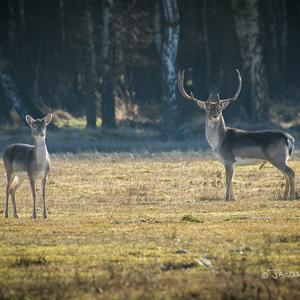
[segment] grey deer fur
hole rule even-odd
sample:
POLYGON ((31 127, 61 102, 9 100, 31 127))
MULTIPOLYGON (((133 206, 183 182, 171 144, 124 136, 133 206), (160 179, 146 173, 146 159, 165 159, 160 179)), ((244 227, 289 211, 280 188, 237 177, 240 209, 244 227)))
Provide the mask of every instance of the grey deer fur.
POLYGON ((28 115, 26 117, 26 121, 31 129, 32 136, 34 140, 34 145, 22 144, 14 144, 9 146, 4 150, 3 159, 7 177, 6 198, 4 216, 8 218, 8 209, 9 195, 11 198, 14 218, 19 218, 16 207, 15 195, 16 191, 26 176, 29 178, 33 200, 33 210, 32 217, 37 219, 36 196, 35 183, 37 178, 41 178, 41 185, 43 208, 43 218, 47 219, 46 196, 46 183, 48 174, 50 170, 50 158, 47 150, 46 141, 45 143, 47 125, 52 121, 52 113, 41 119, 35 119, 28 115))
POLYGON ((179 73, 178 82, 179 91, 184 98, 197 104, 202 109, 206 111, 206 121, 205 132, 206 138, 218 160, 224 165, 226 173, 226 201, 230 201, 234 200, 232 184, 234 169, 234 165, 245 164, 260 163, 264 164, 268 162, 282 172, 286 179, 286 184, 283 199, 295 199, 295 188, 294 190, 295 175, 294 171, 289 167, 287 163, 294 147, 294 139, 289 133, 276 130, 252 131, 248 131, 227 127, 223 118, 222 111, 227 108, 230 103, 238 98, 242 85, 242 80, 239 71, 237 70, 239 85, 234 97, 220 100, 219 94, 217 94, 217 101, 211 101, 211 94, 206 101, 199 100, 194 97, 193 93, 187 94, 184 88, 184 71, 179 73))

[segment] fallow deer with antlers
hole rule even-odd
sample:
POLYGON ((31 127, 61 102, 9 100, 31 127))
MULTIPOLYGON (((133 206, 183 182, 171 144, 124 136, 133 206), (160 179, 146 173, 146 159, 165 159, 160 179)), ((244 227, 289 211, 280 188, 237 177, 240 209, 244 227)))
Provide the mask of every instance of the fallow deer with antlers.
POLYGON ((184 71, 179 73, 178 83, 179 91, 184 98, 194 103, 206 112, 206 121, 205 132, 206 138, 214 153, 224 166, 226 171, 226 201, 230 201, 234 200, 232 182, 235 165, 256 163, 260 162, 264 164, 268 162, 284 174, 286 180, 286 184, 284 194, 284 199, 295 199, 294 181, 295 174, 293 170, 289 167, 287 163, 294 147, 294 139, 289 133, 276 130, 252 131, 247 131, 239 129, 227 127, 222 114, 223 110, 227 108, 230 103, 237 100, 242 87, 242 81, 239 70, 235 70, 237 71, 239 85, 235 95, 231 98, 221 100, 217 93, 217 101, 212 101, 211 96, 205 101, 194 98, 192 91, 189 95, 184 88, 184 71))

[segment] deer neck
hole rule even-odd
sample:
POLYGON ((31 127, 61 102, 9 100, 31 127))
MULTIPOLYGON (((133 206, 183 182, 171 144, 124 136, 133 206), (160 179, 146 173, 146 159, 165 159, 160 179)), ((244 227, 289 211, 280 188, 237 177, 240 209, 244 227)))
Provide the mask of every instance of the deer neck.
POLYGON ((206 138, 209 144, 215 153, 215 151, 217 151, 225 135, 226 129, 225 121, 224 120, 223 116, 222 116, 217 120, 212 121, 206 115, 206 123, 205 132, 206 138))
POLYGON ((48 159, 48 153, 46 144, 45 139, 46 138, 38 139, 35 138, 34 140, 35 146, 35 158, 37 165, 40 165, 45 163, 48 159))

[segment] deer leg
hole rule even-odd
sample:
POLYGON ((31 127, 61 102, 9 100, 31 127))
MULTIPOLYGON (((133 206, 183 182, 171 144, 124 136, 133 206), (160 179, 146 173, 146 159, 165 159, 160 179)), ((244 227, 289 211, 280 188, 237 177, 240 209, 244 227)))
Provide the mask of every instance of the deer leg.
POLYGON ((7 174, 7 178, 6 195, 5 208, 4 217, 7 218, 8 218, 8 206, 9 198, 11 187, 13 181, 12 176, 12 174, 7 174))
POLYGON ((15 195, 16 191, 21 184, 21 180, 16 176, 14 179, 12 186, 11 191, 10 193, 12 202, 13 210, 13 215, 15 218, 19 218, 19 216, 17 212, 16 206, 15 195))
MULTIPOLYGON (((294 184, 295 173, 286 163, 286 162, 279 163, 277 162, 273 162, 273 165, 283 173, 288 179, 286 182, 287 186, 289 185, 290 194, 289 196, 289 200, 293 200, 295 199, 295 195, 294 184)), ((287 187, 286 186, 284 197, 287 189, 287 187)), ((286 198, 288 198, 287 196, 286 198)))
POLYGON ((41 187, 42 193, 43 210, 43 218, 46 219, 47 219, 46 201, 46 185, 47 179, 46 177, 42 179, 41 187))
POLYGON ((30 184, 32 193, 33 201, 33 213, 32 215, 35 220, 37 218, 36 201, 36 195, 35 184, 35 180, 33 176, 32 175, 28 175, 29 177, 30 184))
POLYGON ((294 180, 295 176, 295 172, 292 169, 287 166, 289 180, 290 182, 290 195, 289 199, 291 200, 295 200, 295 191, 294 186, 295 178, 294 180))
POLYGON ((226 196, 225 201, 232 201, 234 200, 233 193, 232 185, 233 173, 233 165, 225 165, 226 175, 226 196))
POLYGON ((290 181, 289 177, 285 174, 284 173, 286 181, 286 182, 284 194, 283 199, 285 200, 289 199, 288 198, 290 187, 290 181))
POLYGON ((231 182, 231 190, 230 188, 231 198, 233 202, 235 199, 233 192, 233 185, 231 182))

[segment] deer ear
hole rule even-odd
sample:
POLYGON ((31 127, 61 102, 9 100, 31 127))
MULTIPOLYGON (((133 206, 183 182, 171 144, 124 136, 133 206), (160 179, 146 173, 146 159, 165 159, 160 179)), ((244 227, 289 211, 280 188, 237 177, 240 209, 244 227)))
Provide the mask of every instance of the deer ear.
POLYGON ((224 101, 220 103, 220 106, 222 110, 227 108, 230 103, 230 101, 224 101))
POLYGON ((206 110, 206 106, 204 102, 200 101, 198 101, 197 104, 201 109, 206 110))
POLYGON ((51 122, 52 118, 52 114, 49 114, 42 119, 42 120, 45 124, 46 125, 47 125, 51 122))
POLYGON ((33 126, 32 125, 34 122, 36 120, 29 115, 25 115, 27 116, 24 118, 26 118, 26 122, 27 122, 29 126, 33 126))

